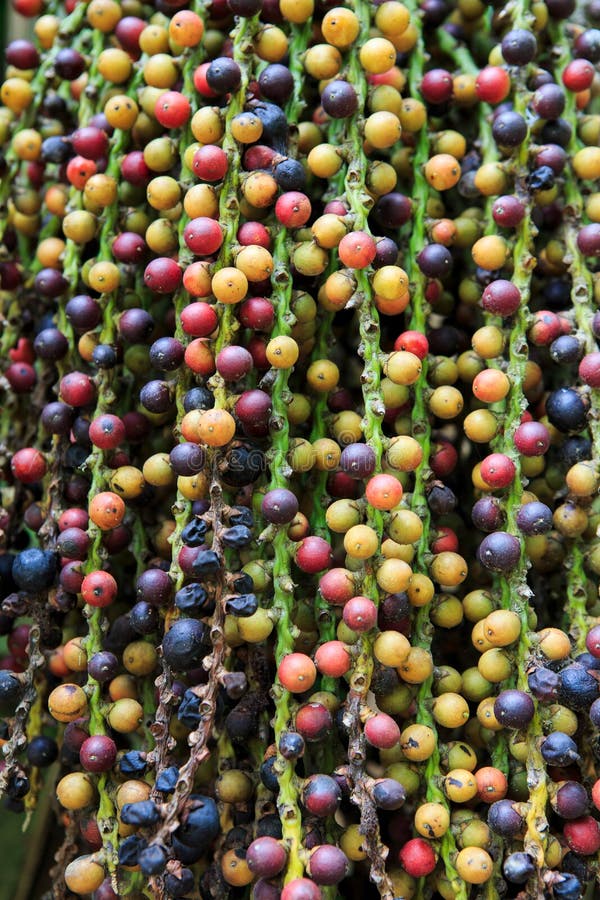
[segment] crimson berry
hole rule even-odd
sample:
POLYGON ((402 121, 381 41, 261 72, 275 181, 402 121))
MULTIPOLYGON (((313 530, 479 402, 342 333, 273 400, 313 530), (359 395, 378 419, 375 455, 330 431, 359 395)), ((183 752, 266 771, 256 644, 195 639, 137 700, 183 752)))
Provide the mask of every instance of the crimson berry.
POLYGON ((513 195, 504 195, 495 199, 492 208, 492 213, 495 223, 503 227, 510 228, 516 228, 522 220, 525 214, 525 207, 519 198, 513 195))
POLYGON ((459 548, 459 541, 455 532, 449 526, 438 526, 436 530, 438 534, 431 544, 431 549, 432 553, 436 554, 444 552, 458 552, 459 548))
POLYGON ((498 315, 505 318, 514 314, 519 308, 521 301, 521 294, 519 289, 510 281, 503 279, 496 279, 489 284, 484 290, 482 296, 482 305, 485 310, 493 315, 498 315))
POLYGON ((40 480, 46 474, 47 468, 45 457, 38 449, 29 447, 21 449, 14 454, 11 461, 11 469, 14 476, 17 480, 24 484, 30 484, 40 480))
POLYGON ((154 110, 154 114, 157 120, 164 126, 168 128, 180 128, 189 120, 191 113, 191 105, 187 97, 183 94, 177 91, 168 91, 158 97, 154 110))
POLYGON ((117 752, 117 747, 113 739, 106 735, 94 735, 84 740, 79 752, 81 765, 87 771, 95 773, 100 773, 105 772, 112 768, 116 760, 117 752))
POLYGON ((319 589, 321 594, 326 601, 334 605, 342 606, 349 601, 354 596, 355 590, 355 585, 353 575, 349 570, 342 568, 333 568, 320 577, 319 582, 319 589))
POLYGON ((580 251, 584 256, 597 256, 600 252, 600 225, 598 222, 583 226, 579 231, 577 237, 577 244, 580 251))
POLYGON ((143 151, 130 151, 123 159, 121 165, 121 173, 126 181, 137 186, 146 187, 152 177, 152 172, 144 160, 143 151))
POLYGON ((275 317, 274 309, 272 304, 267 298, 259 297, 253 297, 243 301, 239 308, 238 313, 241 324, 245 327, 258 331, 270 332, 273 326, 275 317))
POLYGON ((287 853, 283 844, 271 836, 263 836, 256 839, 251 843, 246 852, 246 861, 252 873, 258 877, 265 878, 273 878, 281 872, 287 861, 287 853))
POLYGON ((588 354, 582 359, 579 365, 579 375, 583 382, 593 388, 600 388, 600 352, 596 351, 588 354))
POLYGON ((429 351, 429 343, 426 336, 420 332, 408 330, 404 332, 397 337, 394 343, 394 350, 399 351, 407 351, 412 353, 422 360, 426 357, 429 351))
POLYGON ((283 889, 280 896, 280 900, 322 900, 322 894, 319 887, 311 880, 304 878, 296 878, 286 884, 283 889))
POLYGON ((237 381, 249 373, 253 367, 253 360, 251 355, 245 348, 238 345, 231 345, 222 349, 219 353, 216 359, 216 369, 226 382, 232 382, 237 381))
POLYGON ((281 195, 278 199, 275 205, 275 213, 278 220, 285 228, 295 228, 300 227, 305 224, 309 220, 311 213, 311 204, 309 198, 303 193, 296 191, 290 191, 281 195))
POLYGON ((348 600, 343 609, 343 618, 344 622, 351 630, 359 633, 363 633, 371 630, 377 623, 377 608, 371 599, 363 596, 355 596, 348 600))
POLYGON ((172 293, 180 286, 182 279, 182 270, 176 261, 166 257, 158 257, 150 262, 146 267, 144 273, 144 282, 149 289, 157 293, 172 293))
POLYGON ((249 221, 242 224, 239 228, 237 234, 237 239, 240 245, 245 246, 256 245, 261 246, 266 249, 270 249, 271 243, 270 235, 268 230, 261 222, 249 221))
POLYGON ((181 321, 182 327, 185 333, 193 337, 207 337, 213 333, 218 325, 218 317, 214 307, 205 302, 197 301, 186 306, 181 313, 181 321))
POLYGON ((198 177, 204 181, 213 182, 218 182, 222 180, 228 169, 228 161, 226 153, 220 147, 213 145, 205 145, 195 152, 192 163, 192 170, 198 177))
POLYGON ((586 647, 589 653, 596 658, 600 658, 600 625, 596 625, 590 629, 586 637, 586 647))
POLYGON ((430 458, 430 466, 436 477, 443 479, 455 469, 458 462, 458 453, 455 447, 447 440, 440 440, 434 445, 432 454, 430 458))
POLYGON ((507 487, 513 481, 516 471, 516 467, 511 458, 501 453, 494 453, 489 455, 482 461, 480 469, 481 476, 486 483, 495 489, 507 487))
POLYGON ((442 104, 450 101, 453 93, 453 80, 451 74, 446 70, 439 68, 429 70, 423 77, 420 87, 421 93, 426 102, 433 104, 442 104))
POLYGON ((476 92, 478 99, 492 104, 497 104, 502 102, 507 97, 510 92, 511 84, 510 77, 507 71, 501 67, 489 65, 479 72, 475 82, 476 92))
POLYGON ((296 565, 304 572, 308 574, 315 574, 322 571, 330 566, 332 561, 332 552, 330 544, 322 538, 317 536, 310 536, 303 539, 300 543, 296 551, 295 558, 296 565))
POLYGON ((594 79, 595 71, 594 65, 589 61, 585 59, 574 59, 565 68, 562 74, 562 79, 563 83, 567 89, 573 92, 577 92, 584 91, 590 88, 594 79))
POLYGON ((93 444, 100 449, 105 450, 114 449, 125 440, 125 427, 121 419, 117 416, 107 413, 99 416, 91 421, 89 431, 89 437, 93 444))
POLYGON ((367 742, 378 749, 391 749, 399 743, 400 739, 400 728, 391 716, 384 713, 378 713, 366 721, 364 731, 367 742))
POLYGON ((600 848, 600 824, 597 820, 590 816, 585 816, 567 823, 564 828, 564 835, 568 845, 571 850, 576 853, 587 856, 596 854, 600 848))
POLYGON ((117 584, 113 576, 107 571, 97 570, 90 573, 84 577, 80 592, 85 602, 94 607, 101 608, 108 606, 116 599, 118 589, 117 584))
POLYGON ((9 383, 13 391, 17 394, 22 394, 29 393, 36 383, 37 378, 33 366, 26 362, 15 362, 9 366, 4 373, 5 378, 9 383))
POLYGON ((71 142, 75 153, 87 159, 97 161, 107 156, 109 145, 108 137, 103 129, 89 125, 78 128, 71 136, 71 142))
POLYGON ((140 49, 139 44, 139 39, 142 32, 147 25, 147 22, 136 16, 125 16, 120 19, 115 28, 115 36, 123 48, 132 54, 137 55, 140 49))
POLYGON ((315 882, 321 885, 333 885, 344 879, 348 873, 349 862, 343 851, 335 845, 323 844, 313 849, 309 858, 308 871, 315 882))
POLYGON ((415 838, 406 842, 399 853, 399 861, 407 873, 411 876, 417 878, 423 877, 431 873, 435 867, 436 863, 436 856, 432 845, 426 840, 422 838, 415 838))
POLYGON ((60 532, 68 528, 75 527, 83 529, 87 528, 89 517, 86 509, 74 507, 64 511, 60 514, 57 524, 60 532))
POLYGON ((323 704, 316 702, 312 702, 304 705, 299 708, 296 714, 295 725, 296 731, 308 742, 318 741, 325 737, 331 730, 333 726, 333 720, 330 712, 323 704))
POLYGON ((133 264, 140 261, 144 258, 147 248, 145 240, 139 235, 133 232, 123 232, 114 239, 112 246, 112 250, 113 254, 118 261, 128 264, 133 264))
POLYGON ((359 231, 351 232, 343 237, 338 246, 338 252, 340 260, 344 266, 354 269, 361 269, 365 268, 371 264, 375 258, 376 254, 376 244, 373 238, 365 232, 359 231))
POLYGON ((223 233, 221 227, 217 221, 208 217, 199 217, 191 220, 186 224, 183 234, 184 240, 187 246, 195 255, 202 256, 209 256, 217 252, 221 246, 223 241, 223 233))
POLYGON ((521 423, 517 428, 514 435, 514 441, 516 449, 522 454, 527 457, 544 455, 550 447, 550 435, 546 426, 542 423, 534 421, 529 421, 521 423))
POLYGON ((342 798, 341 790, 336 780, 326 774, 316 774, 311 776, 305 781, 302 793, 302 804, 310 814, 320 818, 324 818, 335 813, 342 798))

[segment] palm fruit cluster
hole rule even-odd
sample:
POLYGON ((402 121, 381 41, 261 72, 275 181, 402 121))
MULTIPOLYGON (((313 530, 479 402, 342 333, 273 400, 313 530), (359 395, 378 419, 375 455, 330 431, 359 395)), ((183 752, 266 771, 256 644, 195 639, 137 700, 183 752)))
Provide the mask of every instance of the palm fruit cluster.
POLYGON ((470 900, 596 898, 600 841, 600 308, 600 3, 596 0, 404 0, 11 0, 29 35, 8 44, 0 93, 0 792, 15 829, 27 829, 40 795, 53 796, 47 898, 187 898, 191 900, 470 900))

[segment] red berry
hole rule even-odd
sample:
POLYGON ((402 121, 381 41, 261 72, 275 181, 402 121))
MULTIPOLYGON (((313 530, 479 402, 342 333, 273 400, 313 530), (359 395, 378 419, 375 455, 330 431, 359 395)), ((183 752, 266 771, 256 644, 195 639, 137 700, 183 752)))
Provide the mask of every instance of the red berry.
POLYGON ((37 377, 34 369, 28 362, 14 362, 4 373, 5 377, 9 383, 14 393, 19 394, 29 393, 36 383, 37 377))
POLYGON ((414 838, 405 843, 399 854, 399 861, 407 873, 413 877, 418 878, 423 877, 431 873, 435 867, 436 863, 436 857, 432 845, 426 840, 422 838, 414 838))
POLYGON ((336 640, 326 642, 319 647, 315 654, 315 662, 318 669, 321 674, 331 677, 338 678, 349 672, 351 661, 348 649, 344 643, 336 640))
POLYGON ((270 249, 271 245, 271 238, 268 230, 261 222, 249 221, 243 223, 239 228, 237 234, 237 239, 240 245, 245 246, 256 245, 261 246, 266 249, 270 249))
POLYGON ((125 438, 125 427, 121 419, 117 416, 110 414, 103 414, 92 420, 89 430, 89 435, 90 439, 95 446, 103 450, 115 449, 125 438))
POLYGON ((28 484, 36 482, 43 478, 47 470, 46 460, 43 454, 35 448, 23 448, 14 454, 11 461, 11 469, 15 478, 23 484, 28 484))
POLYGON ((207 337, 214 332, 218 325, 218 317, 213 306, 202 301, 198 301, 190 304, 182 310, 181 317, 181 322, 184 332, 189 335, 195 337, 207 337))
POLYGON ((478 75, 475 84, 477 96, 479 100, 493 104, 501 103, 507 97, 510 92, 511 84, 510 77, 507 71, 503 67, 489 65, 482 69, 478 75))
POLYGON ((360 633, 368 632, 377 624, 377 608, 372 600, 366 597, 360 595, 351 598, 345 605, 343 611, 343 619, 345 624, 353 631, 360 633))
POLYGON ((539 310, 534 315, 534 322, 530 327, 528 333, 529 340, 536 346, 549 346, 561 333, 562 329, 560 320, 556 314, 547 310, 539 310))
POLYGON ((586 648, 590 654, 596 658, 600 658, 600 625, 596 625, 590 629, 586 637, 586 648))
POLYGON ((334 605, 342 606, 346 603, 354 596, 355 590, 355 584, 353 575, 349 570, 342 568, 333 568, 320 577, 319 582, 319 589, 321 594, 326 601, 334 605))
POLYGON ((182 279, 182 270, 176 261, 166 257, 158 257, 150 262, 146 267, 144 274, 144 282, 149 289, 157 293, 172 293, 180 286, 182 279))
POLYGON ((600 388, 600 352, 596 351, 588 354, 582 359, 579 365, 579 375, 583 382, 593 388, 600 388))
POLYGON ((320 740, 326 736, 331 730, 333 726, 333 720, 330 712, 323 704, 316 702, 312 702, 301 706, 296 713, 295 726, 296 731, 307 741, 311 742, 320 740))
POLYGON ((297 878, 287 883, 284 887, 281 893, 280 900, 321 900, 322 896, 321 890, 314 882, 304 878, 297 878))
POLYGON ((315 536, 310 536, 303 539, 297 548, 295 557, 296 565, 304 572, 310 574, 315 574, 322 571, 330 566, 332 561, 332 552, 330 544, 322 538, 315 536))
POLYGON ((80 407, 90 405, 95 397, 95 386, 89 376, 83 373, 75 371, 63 376, 60 382, 59 397, 66 403, 75 407, 80 407))
POLYGON ((67 165, 66 172, 67 178, 72 185, 79 190, 82 190, 90 177, 96 173, 97 167, 95 162, 80 155, 77 155, 71 159, 67 165))
POLYGON ((113 576, 108 572, 100 570, 96 570, 85 576, 82 583, 80 592, 85 602, 94 607, 102 608, 110 605, 115 599, 117 595, 117 584, 113 576))
POLYGON ((384 713, 378 713, 366 721, 364 731, 367 742, 372 746, 378 749, 391 749, 399 743, 400 739, 400 728, 391 716, 384 713))
POLYGON ((596 854, 600 848, 600 823, 591 816, 585 816, 567 823, 564 828, 564 835, 570 849, 576 853, 587 856, 596 854))
POLYGON ((346 234, 341 240, 338 247, 339 258, 343 265, 353 269, 361 269, 365 268, 371 264, 375 258, 376 254, 376 243, 372 237, 365 232, 359 231, 346 234))
POLYGON ((514 436, 514 441, 516 449, 522 454, 527 457, 544 455, 550 447, 550 435, 546 426, 542 423, 534 421, 525 421, 517 427, 514 436))
POLYGON ((275 206, 275 213, 277 218, 282 225, 287 228, 295 228, 300 227, 305 224, 309 220, 311 213, 311 204, 309 198, 303 193, 296 191, 290 191, 281 195, 278 199, 275 206))
POLYGON ((447 70, 441 69, 433 69, 428 72, 424 76, 420 87, 421 93, 426 102, 433 104, 440 104, 450 102, 453 92, 453 80, 451 75, 447 70))
POLYGON ((494 489, 507 487, 513 481, 516 471, 516 467, 511 458, 501 453, 494 453, 489 455, 481 462, 480 473, 484 481, 494 489))
POLYGON ((217 221, 208 217, 199 217, 191 220, 186 224, 183 234, 184 240, 187 246, 195 255, 202 256, 209 256, 215 253, 221 247, 223 240, 223 233, 221 227, 217 221))
POLYGON ((577 92, 584 91, 591 87, 595 73, 595 67, 591 62, 585 59, 577 59, 570 62, 563 71, 562 77, 563 83, 567 89, 573 92, 577 92))
POLYGON ((167 91, 159 96, 156 102, 154 110, 155 116, 159 123, 168 128, 180 128, 189 120, 191 113, 191 105, 187 97, 183 94, 177 91, 167 91))
POLYGON ((207 97, 215 97, 219 95, 209 86, 206 77, 206 73, 211 64, 209 61, 201 64, 194 72, 193 79, 195 87, 202 96, 207 97))
POLYGON ((394 350, 399 351, 408 351, 413 353, 421 360, 425 359, 429 351, 429 343, 427 337, 420 332, 408 330, 404 332, 397 337, 394 343, 394 350))
POLYGON ((218 182, 222 180, 228 169, 228 162, 226 153, 220 147, 213 145, 205 145, 196 151, 193 158, 192 165, 193 172, 202 180, 210 182, 218 182))
POLYGON ((278 668, 278 677, 285 689, 293 693, 302 693, 312 688, 316 679, 317 670, 310 657, 302 653, 290 653, 283 657, 278 668))

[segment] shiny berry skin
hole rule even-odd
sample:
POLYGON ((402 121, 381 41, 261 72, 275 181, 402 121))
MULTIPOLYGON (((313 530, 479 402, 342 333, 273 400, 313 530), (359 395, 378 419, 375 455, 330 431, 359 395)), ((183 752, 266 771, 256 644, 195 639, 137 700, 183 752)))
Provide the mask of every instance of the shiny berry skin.
POLYGON ((255 876, 263 878, 273 878, 281 872, 287 861, 287 854, 283 845, 273 837, 264 836, 256 839, 251 843, 246 852, 246 861, 250 869, 255 876))
POLYGON ((23 448, 14 454, 11 461, 11 469, 14 476, 17 480, 24 484, 30 484, 40 480, 46 474, 47 468, 45 457, 40 451, 35 448, 23 448))
POLYGON ((290 490, 283 488, 277 488, 267 492, 263 498, 261 506, 262 516, 269 522, 279 525, 291 523, 298 511, 299 505, 296 496, 290 490))
POLYGON ((204 181, 211 182, 218 182, 222 180, 228 169, 228 162, 226 153, 219 147, 212 145, 206 145, 195 152, 192 163, 192 169, 195 175, 204 181))
POLYGON ((394 350, 399 351, 407 351, 412 353, 422 360, 425 359, 429 351, 429 343, 426 336, 420 332, 416 331, 405 331, 397 337, 394 343, 394 350))
POLYGON ((89 435, 90 439, 95 446, 103 450, 115 449, 125 438, 125 427, 121 419, 117 416, 106 413, 94 418, 90 424, 89 435))
POLYGON ((515 569, 520 559, 521 545, 518 538, 506 532, 499 531, 491 534, 484 538, 478 550, 478 557, 483 566, 489 570, 505 574, 515 569))
POLYGON ((302 540, 296 551, 295 557, 296 565, 304 572, 311 574, 315 574, 325 569, 330 567, 332 560, 332 554, 331 547, 327 541, 317 536, 310 536, 302 540))
POLYGON ((532 421, 530 422, 525 422, 518 426, 514 435, 514 441, 516 449, 523 455, 528 457, 545 455, 550 445, 550 435, 545 425, 539 422, 532 421))
POLYGON ((115 762, 117 754, 117 747, 113 739, 104 735, 95 735, 86 739, 83 743, 79 751, 81 764, 86 771, 97 773, 105 772, 112 768, 115 762))
POLYGON ((494 714, 500 723, 512 728, 522 728, 526 727, 533 717, 535 710, 534 704, 530 696, 523 691, 510 689, 501 692, 496 699, 494 705, 494 714))
POLYGON ((317 673, 315 665, 309 657, 302 653, 290 653, 283 657, 278 668, 278 677, 285 689, 293 693, 302 693, 308 690, 314 685, 317 673))
POLYGON ((510 31, 503 37, 501 46, 504 59, 508 64, 520 66, 525 65, 533 60, 537 47, 537 42, 535 36, 530 32, 523 29, 516 29, 510 31))
POLYGON ((345 118, 354 114, 358 107, 358 100, 356 92, 354 88, 349 82, 341 80, 332 80, 324 89, 321 95, 321 102, 326 113, 334 119, 345 118))
POLYGON ((321 900, 322 894, 319 887, 312 881, 306 878, 296 878, 286 884, 283 889, 280 896, 280 900, 321 900))
POLYGON ((349 862, 343 851, 335 845, 324 844, 314 848, 311 852, 308 865, 308 871, 314 881, 320 885, 331 885, 336 884, 345 878, 348 872, 349 862))
POLYGON ((600 352, 596 351, 587 354, 581 361, 579 365, 579 376, 584 383, 593 388, 600 388, 600 352))
POLYGON ((500 453, 494 453, 489 455, 482 461, 480 469, 481 476, 486 483, 495 489, 507 487, 514 480, 516 469, 514 462, 507 455, 500 453))
POLYGON ((421 93, 426 102, 437 105, 449 102, 451 100, 453 92, 453 81, 452 77, 448 71, 443 69, 430 69, 424 76, 420 86, 421 93))
POLYGON ((304 784, 301 797, 303 805, 310 814, 320 818, 324 818, 335 813, 342 798, 341 790, 337 783, 332 777, 322 774, 317 774, 309 777, 304 784))
POLYGON ((213 219, 206 217, 199 217, 191 220, 186 224, 183 234, 184 240, 187 246, 195 255, 202 256, 209 256, 217 252, 221 246, 223 241, 223 234, 220 225, 213 219))
POLYGON ((311 204, 309 198, 303 193, 296 191, 290 191, 281 195, 278 199, 275 205, 275 214, 279 222, 286 228, 295 228, 300 227, 305 224, 309 220, 311 213, 311 204))
POLYGON ((563 85, 570 91, 577 92, 584 91, 590 88, 594 79, 595 71, 594 65, 589 61, 585 59, 577 59, 570 61, 563 71, 562 76, 563 85))
POLYGON ((154 114, 157 120, 166 128, 180 128, 188 121, 191 115, 191 105, 187 97, 183 94, 177 91, 167 91, 157 99, 154 110, 154 114))
POLYGON ((370 631, 377 623, 377 608, 371 599, 361 596, 354 596, 344 605, 343 612, 343 619, 346 625, 352 630, 361 633, 370 631))
POLYGON ((158 257, 150 262, 146 267, 144 273, 144 283, 150 290, 159 293, 173 293, 180 285, 183 277, 182 270, 176 261, 166 257, 158 257))
POLYGON ((319 672, 327 676, 337 678, 341 677, 350 669, 351 661, 346 645, 340 641, 327 641, 318 647, 315 654, 315 662, 319 672))
POLYGON ((117 584, 113 576, 109 572, 98 570, 90 573, 84 577, 81 587, 81 594, 85 602, 96 608, 103 608, 113 603, 116 598, 118 590, 117 584))
POLYGON ((510 91, 511 85, 510 77, 507 71, 501 67, 490 65, 481 70, 476 79, 475 85, 477 97, 479 100, 494 104, 502 102, 508 95, 510 91))
POLYGON ((484 289, 481 302, 484 309, 491 314, 506 317, 513 315, 519 308, 521 301, 521 294, 518 288, 512 282, 502 279, 498 279, 493 281, 484 289))
POLYGON ((375 258, 376 254, 376 244, 373 238, 365 232, 359 231, 355 232, 351 232, 343 237, 338 246, 338 251, 341 262, 349 268, 356 269, 361 269, 365 268, 371 264, 375 258))
POLYGON ((364 727, 364 731, 367 742, 378 749, 391 749, 399 744, 400 738, 400 729, 396 722, 388 715, 384 713, 377 713, 376 715, 368 719, 364 727))

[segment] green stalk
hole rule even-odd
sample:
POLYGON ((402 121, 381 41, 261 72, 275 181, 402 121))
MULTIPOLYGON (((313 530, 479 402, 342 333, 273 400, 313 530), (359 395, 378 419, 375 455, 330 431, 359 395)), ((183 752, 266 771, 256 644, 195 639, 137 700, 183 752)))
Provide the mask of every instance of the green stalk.
MULTIPOLYGON (((365 836, 365 848, 370 861, 370 878, 376 885, 382 898, 390 898, 393 893, 391 882, 384 867, 388 849, 381 840, 376 809, 366 785, 366 740, 362 729, 361 716, 368 708, 367 698, 373 671, 372 638, 361 634, 357 641, 344 718, 349 729, 348 762, 348 776, 352 792, 351 799, 361 810, 360 832, 365 836)), ((380 472, 384 447, 382 423, 385 410, 380 393, 381 371, 379 333, 379 318, 367 269, 355 270, 356 288, 355 300, 357 308, 360 343, 358 351, 364 362, 361 380, 364 408, 362 424, 365 441, 374 451, 376 462, 375 471, 380 472)), ((365 72, 360 63, 358 53, 352 50, 347 57, 348 79, 356 91, 358 102, 357 112, 347 123, 346 133, 348 157, 345 181, 345 194, 353 221, 353 230, 370 233, 367 219, 373 200, 366 190, 365 180, 369 161, 364 151, 362 134, 368 87, 365 72)), ((377 605, 380 599, 376 576, 377 556, 366 561, 359 576, 362 582, 361 592, 377 605)), ((356 44, 362 44, 369 38, 371 23, 371 5, 365 0, 353 0, 351 6, 360 23, 360 33, 356 44)), ((382 512, 366 505, 366 524, 374 530, 381 542, 384 530, 382 512)))
MULTIPOLYGON (((424 166, 428 159, 430 150, 427 126, 424 126, 418 137, 414 158, 413 221, 409 244, 407 264, 411 281, 411 315, 409 328, 423 334, 427 332, 428 306, 425 296, 426 279, 415 260, 427 242, 426 221, 429 186, 424 173, 424 166)), ((431 430, 426 391, 418 384, 413 392, 411 418, 412 436, 420 443, 423 459, 414 474, 414 485, 410 507, 423 521, 423 532, 416 549, 416 563, 419 571, 426 572, 430 538, 431 518, 426 496, 426 485, 430 477, 431 430)), ((436 734, 435 749, 425 765, 423 775, 426 801, 440 803, 450 814, 448 801, 439 786, 440 750, 436 724, 431 711, 431 700, 433 680, 433 674, 418 687, 416 699, 416 720, 430 728, 436 734)), ((448 829, 440 840, 440 851, 446 877, 452 886, 457 900, 466 900, 467 890, 465 883, 458 875, 454 863, 456 845, 452 830, 448 829)), ((424 72, 425 51, 423 34, 415 3, 410 3, 411 15, 419 24, 419 36, 417 44, 411 53, 409 69, 409 84, 412 97, 417 97, 424 72)), ((430 619, 430 603, 418 608, 411 643, 430 652, 434 629, 430 619)), ((427 358, 422 362, 421 385, 427 384, 427 358)))
MULTIPOLYGON (((299 806, 299 780, 296 775, 294 761, 284 758, 279 751, 279 743, 284 732, 290 728, 297 705, 289 692, 279 682, 271 688, 276 710, 273 721, 274 739, 278 753, 277 764, 279 779, 277 806, 282 825, 282 835, 288 851, 288 857, 283 876, 284 883, 303 877, 304 861, 302 819, 299 806)), ((277 624, 275 658, 277 666, 285 656, 293 651, 295 630, 292 620, 294 601, 294 584, 291 577, 291 554, 286 525, 273 528, 272 546, 273 554, 272 572, 273 592, 272 608, 277 624)), ((270 426, 271 449, 269 490, 288 487, 292 471, 287 461, 290 431, 287 413, 288 382, 291 373, 289 369, 277 369, 274 373, 271 391, 272 411, 270 426)), ((272 295, 275 312, 275 322, 272 336, 289 336, 295 320, 291 307, 293 285, 291 276, 290 247, 293 240, 285 227, 278 227, 273 250, 274 269, 271 279, 273 287, 272 295)), ((293 27, 290 45, 290 69, 294 77, 294 90, 286 108, 287 119, 294 124, 299 120, 304 103, 301 96, 303 70, 300 54, 306 42, 310 28, 310 20, 301 27, 293 27)))

